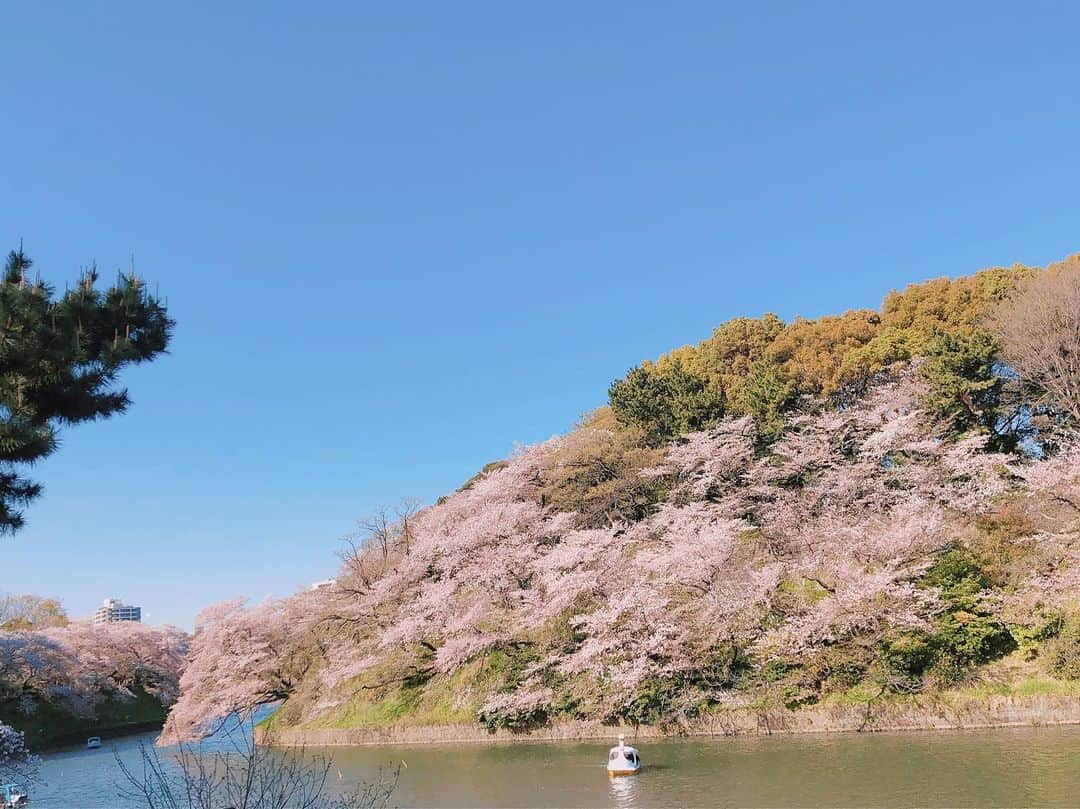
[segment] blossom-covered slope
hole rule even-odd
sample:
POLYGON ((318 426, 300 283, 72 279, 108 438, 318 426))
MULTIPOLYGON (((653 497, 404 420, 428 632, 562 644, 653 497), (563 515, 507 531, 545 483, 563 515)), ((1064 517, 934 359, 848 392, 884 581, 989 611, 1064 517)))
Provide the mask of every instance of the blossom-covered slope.
POLYGON ((282 702, 275 723, 331 727, 470 722, 521 730, 574 718, 679 725, 703 713, 768 702, 799 707, 862 687, 900 694, 946 687, 978 677, 983 667, 1007 656, 1068 670, 1071 606, 1080 574, 1078 454, 1064 442, 1047 458, 990 452, 986 433, 945 441, 922 408, 926 387, 915 363, 884 376, 854 405, 790 411, 777 441, 762 443, 751 417, 728 418, 626 460, 618 430, 600 420, 516 454, 474 479, 462 490, 392 526, 347 557, 334 586, 245 609, 240 601, 216 606, 201 615, 169 731, 171 738, 198 735, 215 716, 269 702, 282 702))

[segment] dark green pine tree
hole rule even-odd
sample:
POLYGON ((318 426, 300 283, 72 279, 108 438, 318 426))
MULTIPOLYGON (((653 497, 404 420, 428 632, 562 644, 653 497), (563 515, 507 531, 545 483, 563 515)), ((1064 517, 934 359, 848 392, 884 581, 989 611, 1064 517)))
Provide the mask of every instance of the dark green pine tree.
POLYGON ((9 254, 0 284, 0 532, 13 532, 23 525, 22 509, 41 493, 41 486, 21 475, 24 468, 56 451, 58 427, 107 417, 124 411, 131 402, 125 389, 116 387, 119 372, 127 365, 149 361, 166 350, 174 324, 162 303, 147 291, 145 283, 132 273, 121 273, 112 288, 96 290, 97 269, 84 272, 76 287, 55 300, 53 288, 28 276, 32 261, 20 249, 9 254))

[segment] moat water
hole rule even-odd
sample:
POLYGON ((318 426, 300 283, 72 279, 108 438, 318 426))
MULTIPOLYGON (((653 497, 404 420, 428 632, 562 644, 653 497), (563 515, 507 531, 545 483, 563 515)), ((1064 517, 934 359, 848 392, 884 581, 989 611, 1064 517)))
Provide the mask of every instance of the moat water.
MULTIPOLYGON (((637 776, 609 780, 604 767, 608 743, 533 743, 335 748, 315 751, 333 756, 332 785, 345 788, 399 768, 401 777, 391 805, 403 807, 760 807, 911 806, 941 807, 1080 806, 1080 727, 1060 727, 882 734, 850 734, 644 741, 638 744, 646 768, 637 776)), ((152 734, 121 739, 95 751, 76 749, 46 755, 41 773, 45 783, 33 789, 31 809, 116 809, 133 805, 117 797, 121 778, 113 753, 134 764, 139 761, 139 743, 152 744, 152 734)))

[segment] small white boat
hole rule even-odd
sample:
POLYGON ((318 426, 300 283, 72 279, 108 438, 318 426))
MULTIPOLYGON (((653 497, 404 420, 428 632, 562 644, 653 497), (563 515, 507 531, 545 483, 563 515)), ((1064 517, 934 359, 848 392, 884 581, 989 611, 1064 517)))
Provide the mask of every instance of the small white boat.
POLYGON ((17 784, 8 784, 4 785, 0 785, 0 806, 4 809, 16 809, 27 805, 29 798, 28 793, 25 788, 17 784))
POLYGON ((100 748, 102 743, 100 737, 94 736, 88 738, 86 745, 87 749, 96 749, 100 748))
POLYGON ((625 734, 620 734, 618 738, 620 743, 609 751, 607 769, 609 776, 633 775, 639 772, 641 768, 640 756, 636 748, 625 745, 625 734))

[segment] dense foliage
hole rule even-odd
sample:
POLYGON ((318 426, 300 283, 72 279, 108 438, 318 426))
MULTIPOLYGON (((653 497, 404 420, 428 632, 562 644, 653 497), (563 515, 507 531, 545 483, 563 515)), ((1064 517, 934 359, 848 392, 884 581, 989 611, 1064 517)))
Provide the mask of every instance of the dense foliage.
POLYGON ((0 721, 0 784, 25 782, 33 779, 37 770, 38 760, 31 753, 26 744, 24 734, 0 721))
POLYGON ((171 704, 177 698, 179 677, 188 651, 188 635, 175 627, 153 627, 131 622, 98 625, 83 621, 74 621, 65 626, 31 631, 0 632, 0 718, 17 728, 39 731, 31 740, 35 745, 49 739, 54 728, 42 728, 43 724, 58 724, 61 718, 95 719, 103 708, 141 701, 153 702, 160 709, 171 704))
POLYGON ((776 317, 731 320, 704 342, 642 365, 612 387, 610 402, 568 433, 491 465, 456 492, 428 508, 370 522, 367 539, 350 547, 335 585, 247 609, 238 601, 210 608, 199 621, 169 731, 174 739, 199 735, 214 717, 282 700, 275 722, 333 727, 470 721, 519 730, 566 718, 680 725, 708 712, 765 704, 802 706, 860 690, 902 694, 962 685, 1005 656, 1017 655, 1053 676, 1076 677, 1080 650, 1072 603, 1080 577, 1080 539, 1073 530, 1080 507, 1080 445, 1066 406, 1031 399, 1032 384, 1003 361, 1001 320, 1022 311, 1042 272, 1020 267, 912 286, 887 298, 881 310, 783 325, 776 317), (1036 422, 1036 412, 1053 408, 1050 433, 1036 422))
POLYGON ((620 423, 641 428, 650 442, 657 443, 712 425, 725 415, 753 415, 763 441, 775 440, 782 428, 784 415, 815 400, 820 404, 846 404, 864 394, 872 382, 895 365, 920 357, 931 359, 922 367, 931 388, 924 406, 940 419, 945 433, 958 435, 975 426, 994 427, 1000 382, 994 368, 999 341, 982 323, 1019 283, 1034 274, 1031 268, 1019 266, 1009 269, 991 269, 954 280, 940 278, 888 294, 879 313, 863 310, 786 324, 770 313, 758 319, 736 318, 720 325, 708 339, 639 365, 609 387, 609 402, 620 423))
POLYGON ((17 530, 23 523, 22 508, 40 494, 41 486, 23 477, 20 469, 46 457, 57 449, 57 427, 108 417, 125 410, 131 402, 126 390, 115 387, 121 370, 126 366, 151 360, 166 350, 173 325, 162 303, 147 291, 146 284, 133 273, 121 274, 113 286, 102 291, 94 287, 99 274, 94 268, 83 273, 76 286, 55 299, 51 286, 29 276, 31 262, 21 249, 10 253, 0 281, 0 531, 17 530))
POLYGON ((0 630, 11 631, 42 629, 65 626, 69 623, 68 616, 58 600, 29 594, 25 595, 9 595, 0 597, 0 630))

